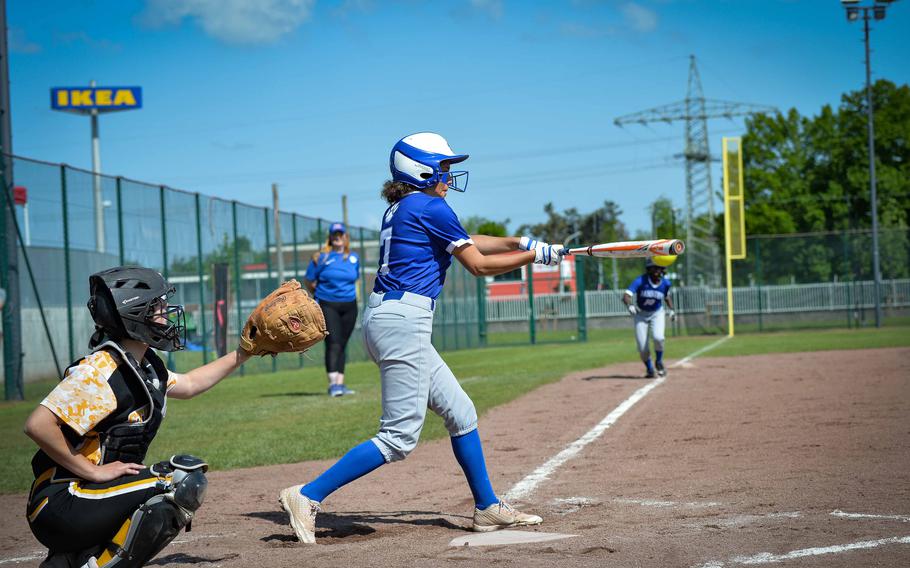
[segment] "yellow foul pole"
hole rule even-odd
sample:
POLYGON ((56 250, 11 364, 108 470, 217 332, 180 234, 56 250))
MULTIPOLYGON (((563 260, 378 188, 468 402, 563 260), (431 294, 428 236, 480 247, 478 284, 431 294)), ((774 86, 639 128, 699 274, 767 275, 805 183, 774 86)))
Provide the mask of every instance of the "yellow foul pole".
POLYGON ((732 261, 746 258, 746 252, 744 202, 744 181, 742 140, 738 137, 723 137, 723 171, 725 246, 726 279, 728 323, 728 336, 734 336, 734 316, 732 266, 732 261))

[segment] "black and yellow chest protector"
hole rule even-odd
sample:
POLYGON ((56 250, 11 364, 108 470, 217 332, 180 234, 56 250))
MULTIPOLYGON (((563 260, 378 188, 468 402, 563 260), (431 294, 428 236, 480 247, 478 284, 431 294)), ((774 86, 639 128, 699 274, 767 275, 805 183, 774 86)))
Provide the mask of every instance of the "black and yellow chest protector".
POLYGON ((98 424, 95 429, 99 436, 101 444, 101 464, 119 461, 126 463, 142 463, 150 445, 162 422, 166 409, 166 394, 168 372, 162 361, 152 350, 148 350, 142 363, 137 362, 129 353, 124 351, 115 342, 107 342, 98 347, 108 351, 119 364, 108 381, 117 400, 117 409, 98 424), (141 419, 136 420, 134 413, 141 419))

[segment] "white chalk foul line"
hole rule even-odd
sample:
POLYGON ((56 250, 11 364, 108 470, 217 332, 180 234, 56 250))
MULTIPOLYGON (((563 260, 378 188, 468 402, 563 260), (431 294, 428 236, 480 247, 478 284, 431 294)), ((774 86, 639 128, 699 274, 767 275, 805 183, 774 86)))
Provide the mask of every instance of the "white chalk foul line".
POLYGON ((724 337, 700 349, 671 365, 671 368, 673 368, 684 365, 704 353, 720 345, 730 339, 730 336, 724 336, 724 337))
POLYGON ((10 558, 6 558, 0 559, 0 564, 13 563, 18 563, 30 561, 35 560, 43 559, 47 556, 47 552, 45 551, 26 556, 10 558))
MULTIPOLYGON (((523 479, 510 489, 505 498, 512 501, 518 501, 527 497, 535 490, 538 485, 547 479, 563 464, 577 455, 584 447, 598 438, 626 412, 655 388, 665 381, 667 377, 660 377, 637 390, 610 413, 599 423, 577 440, 572 443, 523 479)), ((671 366, 672 367, 684 364, 726 341, 729 337, 725 337, 698 350, 671 366)))
MULTIPOLYGON (((18 563, 41 559, 43 559, 48 555, 46 550, 28 556, 7 558, 0 558, 0 564, 14 563, 18 563)), ((179 544, 206 539, 231 537, 237 534, 235 533, 226 533, 228 534, 205 535, 193 536, 182 539, 176 539, 169 544, 179 544)))
POLYGON ((849 544, 810 548, 796 550, 780 555, 765 552, 750 556, 740 556, 732 558, 726 562, 720 561, 714 561, 703 564, 699 568, 722 568, 728 564, 757 565, 781 562, 794 559, 827 554, 833 554, 857 550, 868 549, 890 544, 910 544, 910 536, 894 537, 875 540, 854 542, 849 544))
POLYGON ((892 520, 906 522, 910 522, 910 516, 900 515, 862 514, 864 513, 849 513, 838 510, 830 512, 831 516, 854 519, 892 520))

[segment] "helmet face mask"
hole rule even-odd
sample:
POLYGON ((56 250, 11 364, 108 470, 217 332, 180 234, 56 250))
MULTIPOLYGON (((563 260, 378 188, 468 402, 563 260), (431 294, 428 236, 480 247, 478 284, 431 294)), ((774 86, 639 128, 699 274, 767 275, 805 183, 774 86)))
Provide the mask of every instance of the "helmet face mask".
POLYGON ((650 257, 646 260, 645 267, 646 272, 653 281, 659 281, 664 275, 667 269, 653 261, 650 257))
POLYGON ((449 171, 449 166, 466 160, 468 155, 455 154, 441 135, 425 132, 410 135, 403 138, 393 147, 390 157, 390 170, 394 181, 402 182, 421 190, 435 187, 442 182, 455 191, 463 192, 467 189, 468 174, 467 170, 449 171))
POLYGON ((185 311, 183 305, 167 304, 168 297, 176 291, 171 286, 166 294, 146 304, 144 310, 120 314, 125 326, 131 338, 148 344, 157 349, 165 351, 175 351, 183 349, 186 339, 185 311))
POLYGON ((182 350, 186 339, 185 316, 183 306, 167 304, 168 298, 175 293, 175 288, 166 282, 162 276, 154 270, 138 267, 118 267, 93 274, 90 278, 91 295, 88 306, 96 325, 96 332, 90 345, 95 346, 105 335, 115 340, 131 339, 145 343, 156 349, 167 351, 182 350))

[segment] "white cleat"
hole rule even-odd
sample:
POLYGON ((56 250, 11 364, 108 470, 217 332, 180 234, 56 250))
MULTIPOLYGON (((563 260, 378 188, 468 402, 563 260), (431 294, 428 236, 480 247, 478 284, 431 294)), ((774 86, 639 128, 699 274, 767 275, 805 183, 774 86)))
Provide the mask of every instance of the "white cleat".
POLYGON ((482 510, 475 508, 473 519, 473 525, 472 530, 476 532, 488 532, 518 526, 523 526, 538 525, 542 523, 542 518, 538 516, 529 514, 522 513, 512 508, 506 501, 501 501, 482 510))
POLYGON ((300 493, 303 484, 283 489, 279 495, 279 502, 283 510, 289 514, 291 525, 300 543, 315 544, 315 522, 316 514, 321 511, 320 504, 308 498, 300 493))

